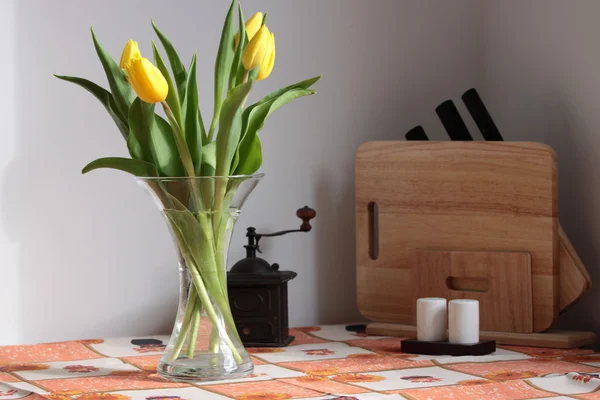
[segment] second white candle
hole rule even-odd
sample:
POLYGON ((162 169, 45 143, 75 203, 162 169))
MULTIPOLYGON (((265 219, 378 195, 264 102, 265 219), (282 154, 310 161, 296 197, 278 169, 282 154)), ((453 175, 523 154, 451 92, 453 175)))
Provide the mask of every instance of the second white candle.
POLYGON ((449 342, 455 344, 474 344, 479 342, 479 303, 477 300, 457 299, 449 301, 448 310, 448 318, 449 342))

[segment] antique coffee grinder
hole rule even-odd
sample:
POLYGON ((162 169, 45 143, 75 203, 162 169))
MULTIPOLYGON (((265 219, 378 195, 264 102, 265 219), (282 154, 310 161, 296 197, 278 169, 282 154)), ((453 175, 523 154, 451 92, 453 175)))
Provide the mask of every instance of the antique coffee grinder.
POLYGON ((303 221, 299 229, 281 231, 267 234, 257 233, 255 227, 247 227, 248 244, 244 246, 246 250, 246 257, 235 264, 228 273, 228 295, 234 319, 243 344, 248 347, 286 347, 294 338, 288 333, 288 305, 287 282, 296 277, 298 273, 291 271, 279 271, 279 265, 275 263, 271 265, 265 260, 256 256, 257 251, 261 253, 259 243, 263 237, 274 237, 296 232, 309 232, 312 228, 309 221, 316 216, 316 211, 306 206, 296 211, 296 215, 303 221))

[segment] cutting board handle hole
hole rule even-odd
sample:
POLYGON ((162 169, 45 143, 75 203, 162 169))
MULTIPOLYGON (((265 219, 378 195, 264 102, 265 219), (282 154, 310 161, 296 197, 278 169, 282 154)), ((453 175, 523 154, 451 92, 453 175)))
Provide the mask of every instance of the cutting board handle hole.
POLYGON ((489 280, 484 278, 480 278, 460 277, 449 276, 446 280, 446 285, 448 289, 456 291, 471 292, 475 292, 484 293, 489 291, 491 284, 489 280))
POLYGON ((368 205, 369 239, 369 256, 371 260, 377 260, 379 256, 379 229, 378 210, 379 212, 378 204, 374 202, 370 202, 368 205))

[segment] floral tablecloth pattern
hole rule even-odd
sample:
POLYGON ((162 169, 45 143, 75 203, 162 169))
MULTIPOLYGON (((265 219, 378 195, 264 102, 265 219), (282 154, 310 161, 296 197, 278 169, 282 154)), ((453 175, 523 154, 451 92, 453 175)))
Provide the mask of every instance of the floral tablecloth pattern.
POLYGON ((115 400, 223 400, 227 399, 250 400, 284 400, 288 399, 335 400, 383 400, 474 399, 489 400, 546 399, 600 399, 600 354, 581 349, 561 350, 529 347, 501 346, 493 355, 477 357, 423 356, 400 353, 400 339, 365 335, 346 331, 344 325, 292 329, 291 333, 297 339, 287 348, 259 348, 249 349, 257 367, 249 378, 227 381, 186 384, 166 381, 156 374, 155 368, 168 337, 162 336, 110 339, 99 339, 32 345, 0 347, 0 399, 115 400))

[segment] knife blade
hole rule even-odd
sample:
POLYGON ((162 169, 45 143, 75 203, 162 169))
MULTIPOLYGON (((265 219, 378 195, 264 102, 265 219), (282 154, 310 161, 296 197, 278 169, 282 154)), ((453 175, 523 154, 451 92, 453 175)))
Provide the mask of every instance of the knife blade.
POLYGON ((424 130, 422 126, 417 126, 413 128, 408 132, 407 132, 405 136, 406 140, 411 141, 428 141, 429 139, 424 130))
POLYGON ((503 141, 503 138, 498 129, 481 98, 475 88, 471 88, 464 93, 461 98, 485 140, 488 141, 503 141))
POLYGON ((436 112, 452 141, 472 141, 473 139, 467 128, 454 103, 452 100, 447 100, 442 103, 436 108, 436 112))

